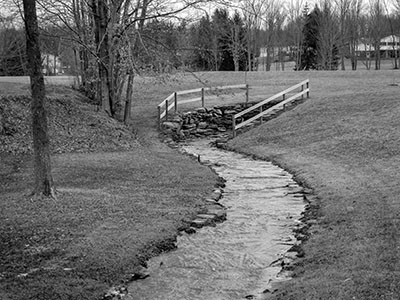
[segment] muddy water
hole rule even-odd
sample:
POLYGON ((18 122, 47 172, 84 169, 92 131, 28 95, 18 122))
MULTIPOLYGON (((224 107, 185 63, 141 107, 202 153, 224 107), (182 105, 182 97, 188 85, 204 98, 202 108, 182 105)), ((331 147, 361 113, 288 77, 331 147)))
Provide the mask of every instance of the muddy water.
POLYGON ((271 264, 283 256, 294 243, 293 229, 304 207, 301 189, 293 180, 290 174, 268 162, 255 160, 239 154, 210 147, 208 141, 203 140, 189 143, 183 147, 184 151, 200 156, 202 162, 209 165, 222 177, 226 180, 223 197, 220 201, 227 209, 227 220, 215 227, 204 227, 192 235, 184 234, 178 238, 177 249, 153 259, 149 262, 149 277, 132 283, 129 287, 129 293, 126 298, 138 300, 152 299, 194 299, 209 300, 260 299, 271 280, 276 280, 281 269, 279 264, 271 264))

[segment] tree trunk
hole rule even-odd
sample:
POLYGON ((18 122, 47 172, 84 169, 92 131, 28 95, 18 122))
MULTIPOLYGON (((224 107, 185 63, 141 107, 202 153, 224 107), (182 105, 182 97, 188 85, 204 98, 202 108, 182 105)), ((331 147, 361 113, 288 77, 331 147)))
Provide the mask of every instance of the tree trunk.
POLYGON ((265 69, 266 71, 270 71, 271 69, 271 57, 270 48, 271 47, 267 46, 267 50, 266 63, 265 69))
POLYGON ((133 89, 133 81, 134 77, 133 73, 130 73, 128 79, 126 96, 126 100, 124 116, 124 123, 128 125, 131 115, 132 95, 133 89))
POLYGON ((248 71, 252 71, 252 64, 251 47, 251 41, 252 37, 251 33, 251 29, 248 29, 248 38, 247 45, 248 67, 248 71))
POLYGON ((54 55, 54 61, 53 72, 54 74, 53 73, 54 76, 57 75, 57 57, 58 56, 54 55))
POLYGON ((234 71, 237 72, 239 71, 239 59, 236 55, 233 57, 234 61, 234 71))
POLYGON ((344 53, 342 53, 341 56, 341 70, 344 71, 345 71, 345 60, 344 53))
POLYGON ((95 22, 95 41, 97 49, 98 61, 98 74, 99 78, 98 87, 98 95, 100 98, 100 104, 103 110, 110 116, 112 115, 112 105, 110 97, 110 80, 108 67, 109 65, 109 44, 107 31, 108 15, 108 9, 105 0, 92 0, 92 8, 95 22))
POLYGON ((235 25, 233 29, 233 36, 234 34, 233 41, 233 56, 235 73, 239 71, 239 67, 240 53, 239 55, 240 49, 240 43, 239 34, 240 30, 239 26, 237 26, 235 25))
POLYGON ((376 46, 375 55, 375 70, 380 70, 380 59, 381 61, 380 54, 380 47, 378 46, 376 46))
POLYGON ((26 40, 26 45, 29 67, 30 65, 30 75, 32 98, 31 108, 32 112, 32 127, 33 137, 34 159, 34 169, 35 185, 33 195, 38 196, 54 196, 54 188, 53 179, 51 174, 50 153, 48 132, 46 111, 44 106, 45 96, 45 88, 42 70, 41 57, 39 41, 39 32, 37 20, 35 0, 23 0, 25 22, 26 40))

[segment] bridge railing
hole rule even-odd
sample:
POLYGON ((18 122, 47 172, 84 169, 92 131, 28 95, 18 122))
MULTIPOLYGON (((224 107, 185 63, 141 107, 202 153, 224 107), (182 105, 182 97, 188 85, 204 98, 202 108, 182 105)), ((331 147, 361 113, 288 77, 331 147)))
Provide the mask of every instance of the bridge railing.
POLYGON ((232 124, 233 136, 236 137, 236 131, 241 128, 258 119, 262 120, 263 116, 278 108, 285 108, 286 104, 301 97, 302 99, 305 94, 308 99, 310 91, 309 82, 309 78, 285 90, 254 105, 232 116, 232 124), (257 109, 260 110, 258 114, 244 121, 237 124, 237 119, 242 117, 248 113, 253 111, 257 109), (276 100, 282 98, 280 102, 273 106, 263 111, 263 106, 268 103, 276 100), (297 93, 287 98, 288 94, 300 88, 300 92, 297 93))
POLYGON ((176 112, 178 109, 178 105, 187 103, 196 102, 201 102, 201 106, 204 107, 207 96, 205 92, 215 92, 223 90, 232 89, 245 89, 246 104, 248 102, 249 92, 249 84, 242 84, 238 85, 222 86, 215 87, 199 88, 190 90, 178 91, 171 94, 158 105, 158 123, 160 128, 163 119, 168 120, 169 111, 173 110, 176 112), (186 99, 179 99, 179 96, 187 95, 189 94, 196 94, 199 96, 194 98, 186 99))

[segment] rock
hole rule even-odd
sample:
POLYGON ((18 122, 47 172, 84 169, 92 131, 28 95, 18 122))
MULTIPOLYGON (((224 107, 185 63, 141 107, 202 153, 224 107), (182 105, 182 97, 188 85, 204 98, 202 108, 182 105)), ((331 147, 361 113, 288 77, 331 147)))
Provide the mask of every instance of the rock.
POLYGON ((181 125, 180 124, 176 122, 172 122, 166 121, 167 122, 163 122, 163 128, 166 129, 176 130, 180 129, 181 125))
POLYGON ((213 112, 212 112, 214 116, 218 117, 222 116, 222 111, 219 109, 213 109, 213 112))
POLYGON ((146 278, 150 276, 150 275, 147 269, 143 267, 139 267, 134 273, 129 276, 128 281, 129 282, 135 281, 137 280, 141 280, 146 278))
POLYGON ((188 118, 187 123, 187 124, 194 125, 195 125, 195 124, 197 120, 195 118, 191 117, 192 118, 188 118))
POLYGON ((209 199, 205 199, 205 201, 213 204, 217 204, 218 202, 214 199, 213 199, 207 198, 209 199))
POLYGON ((199 107, 201 108, 198 108, 197 107, 196 112, 201 113, 207 113, 207 109, 204 107, 199 107))
POLYGON ((177 132, 177 136, 181 139, 185 139, 185 135, 186 136, 184 131, 180 130, 177 132))
POLYGON ((192 234, 196 233, 196 229, 192 227, 190 227, 184 230, 185 232, 186 233, 190 235, 191 234, 192 234))
POLYGON ((308 220, 305 222, 306 224, 312 226, 310 225, 314 225, 318 223, 317 220, 313 219, 309 219, 311 220, 308 220))
POLYGON ((233 115, 237 113, 237 111, 235 110, 225 110, 224 113, 224 115, 233 115))
MULTIPOLYGON (((171 114, 169 120, 163 123, 163 129, 165 133, 173 136, 174 140, 183 140, 190 136, 203 138, 201 137, 214 135, 218 138, 223 133, 228 131, 232 126, 232 115, 238 113, 247 107, 243 104, 239 104, 237 105, 219 106, 209 109, 202 107, 196 109, 190 112, 171 114), (181 130, 182 128, 182 132, 178 132, 181 130)), ((251 117, 251 112, 244 117, 236 120, 237 124, 251 117)), ((250 124, 249 127, 254 126, 254 124, 250 124)), ((254 114, 258 114, 257 110, 254 114)))
POLYGON ((218 201, 222 196, 220 192, 213 192, 210 197, 210 198, 215 200, 218 201))
POLYGON ((169 120, 172 122, 181 123, 183 122, 183 118, 181 116, 177 115, 174 115, 176 116, 172 116, 174 117, 169 120))
POLYGON ((207 214, 210 214, 215 216, 215 220, 218 221, 222 221, 226 220, 227 213, 226 212, 224 209, 211 209, 207 211, 207 214))
POLYGON ((186 124, 181 127, 186 130, 190 130, 194 129, 193 130, 197 127, 196 124, 186 124))
POLYGON ((214 216, 216 215, 210 214, 206 213, 208 214, 198 214, 197 217, 201 219, 207 219, 212 220, 216 217, 214 216))
POLYGON ((226 119, 224 120, 220 123, 226 127, 231 127, 232 125, 232 120, 226 119))
POLYGON ((208 135, 214 133, 214 130, 210 129, 197 129, 196 132, 197 134, 202 135, 208 135))
POLYGON ((219 127, 216 129, 220 132, 225 132, 228 130, 224 127, 219 127))
POLYGON ((122 286, 117 286, 119 287, 114 287, 110 288, 102 298, 104 300, 108 300, 121 299, 127 295, 128 293, 128 291, 126 287, 122 286))
POLYGON ((206 129, 208 127, 208 123, 206 122, 201 122, 198 124, 198 128, 202 129, 206 129))
POLYGON ((198 228, 200 228, 205 226, 211 224, 211 220, 209 219, 205 219, 200 218, 193 220, 191 223, 191 227, 198 228))

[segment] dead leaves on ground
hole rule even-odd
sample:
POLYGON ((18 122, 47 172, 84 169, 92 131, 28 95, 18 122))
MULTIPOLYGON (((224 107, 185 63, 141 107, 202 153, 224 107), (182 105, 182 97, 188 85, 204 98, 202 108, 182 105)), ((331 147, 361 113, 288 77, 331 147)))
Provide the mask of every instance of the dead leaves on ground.
MULTIPOLYGON (((84 102, 85 98, 74 91, 70 90, 69 92, 53 97, 46 98, 46 105, 51 149, 53 153, 80 152, 116 151, 127 150, 136 144, 134 133, 128 127, 98 110, 97 106, 84 102)), ((31 117, 30 104, 31 100, 29 96, 22 96, 9 95, 0 97, 0 153, 25 154, 32 153, 31 117)))

